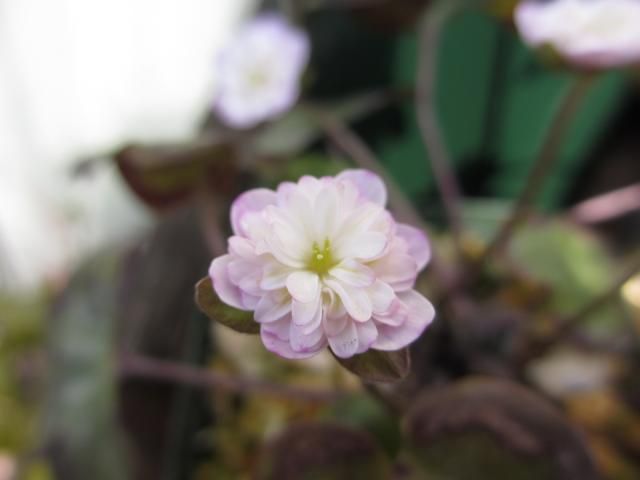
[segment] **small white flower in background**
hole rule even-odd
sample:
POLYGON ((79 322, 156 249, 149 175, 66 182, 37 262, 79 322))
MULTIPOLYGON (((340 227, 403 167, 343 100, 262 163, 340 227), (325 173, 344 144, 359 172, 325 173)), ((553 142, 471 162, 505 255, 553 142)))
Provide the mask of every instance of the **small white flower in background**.
POLYGON ((640 0, 558 0, 548 1, 524 0, 517 5, 515 12, 515 22, 521 36, 528 45, 535 47, 550 45, 570 63, 581 67, 592 68, 614 68, 640 63, 640 0))
POLYGON ((434 318, 434 309, 427 299, 413 289, 417 275, 430 260, 430 246, 424 233, 413 227, 395 222, 385 207, 387 190, 378 176, 365 170, 348 170, 335 177, 303 177, 296 183, 284 182, 276 190, 258 189, 248 191, 235 200, 231 210, 231 219, 234 235, 228 241, 229 253, 213 260, 209 272, 216 292, 222 301, 238 309, 254 311, 254 320, 261 324, 261 337, 266 348, 286 358, 303 358, 313 356, 328 345, 337 357, 347 358, 372 348, 389 351, 401 349, 417 339, 434 318))
POLYGON ((276 116, 288 110, 298 99, 300 78, 308 62, 310 53, 310 42, 305 32, 289 24, 283 17, 273 14, 266 14, 256 18, 244 26, 221 56, 218 67, 219 87, 215 103, 215 110, 225 123, 235 128, 249 128, 260 122, 276 116))

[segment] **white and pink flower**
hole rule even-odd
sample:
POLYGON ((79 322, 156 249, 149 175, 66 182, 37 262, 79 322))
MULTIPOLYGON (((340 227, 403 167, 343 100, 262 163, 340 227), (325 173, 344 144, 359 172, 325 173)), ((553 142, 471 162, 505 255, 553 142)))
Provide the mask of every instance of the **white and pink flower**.
POLYGON ((371 349, 390 351, 401 349, 417 339, 434 318, 435 312, 430 302, 414 289, 416 277, 430 260, 430 246, 424 233, 414 227, 396 222, 385 208, 386 188, 378 176, 365 170, 347 170, 335 177, 316 178, 304 175, 297 183, 284 182, 275 190, 257 189, 246 192, 235 201, 231 210, 231 221, 234 235, 228 241, 229 253, 213 260, 209 272, 215 291, 224 302, 238 309, 254 311, 254 318, 261 326, 261 338, 267 349, 287 358, 303 358, 313 356, 328 345, 337 357, 347 358, 371 349))
POLYGON ((286 19, 275 14, 265 14, 256 18, 243 27, 220 57, 219 72, 219 83, 214 108, 223 121, 232 127, 241 128, 249 128, 263 121, 279 115, 293 106, 298 99, 300 86, 300 78, 308 62, 310 53, 310 42, 305 32, 289 24, 286 19))
POLYGON ((560 0, 548 1, 524 0, 517 5, 514 16, 515 23, 523 40, 532 47, 550 45, 569 62, 580 67, 593 68, 615 68, 640 63, 640 0, 560 0))

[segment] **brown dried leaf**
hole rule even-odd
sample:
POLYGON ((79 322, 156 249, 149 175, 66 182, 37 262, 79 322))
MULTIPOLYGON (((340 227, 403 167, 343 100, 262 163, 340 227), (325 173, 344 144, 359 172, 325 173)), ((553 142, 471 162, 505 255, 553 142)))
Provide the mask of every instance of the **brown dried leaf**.
POLYGON ((401 350, 390 352, 375 350, 369 350, 362 354, 356 355, 348 359, 336 358, 341 365, 364 380, 370 382, 386 382, 384 383, 396 382, 405 378, 408 374, 410 370, 410 351, 406 348, 401 350))

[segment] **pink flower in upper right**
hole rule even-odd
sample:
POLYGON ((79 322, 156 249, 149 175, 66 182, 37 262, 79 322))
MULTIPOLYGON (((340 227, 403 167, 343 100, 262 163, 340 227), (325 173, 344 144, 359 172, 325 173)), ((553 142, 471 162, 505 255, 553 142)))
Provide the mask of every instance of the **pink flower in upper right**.
POLYGON ((640 63, 640 0, 555 0, 551 1, 525 0, 519 3, 513 16, 518 30, 525 43, 532 47, 550 46, 569 63, 586 69, 599 69, 618 68, 640 63))

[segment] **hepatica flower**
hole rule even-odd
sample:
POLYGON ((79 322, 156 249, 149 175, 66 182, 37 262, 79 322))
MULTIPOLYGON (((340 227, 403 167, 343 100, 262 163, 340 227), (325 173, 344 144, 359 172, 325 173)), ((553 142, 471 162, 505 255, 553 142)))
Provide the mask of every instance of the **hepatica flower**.
POLYGON ((347 358, 371 349, 391 351, 401 349, 415 340, 432 321, 435 312, 429 301, 413 289, 417 274, 425 267, 430 257, 430 248, 426 236, 416 228, 396 222, 385 208, 386 192, 384 184, 376 175, 364 170, 348 170, 335 177, 303 177, 296 183, 284 182, 276 190, 258 189, 246 192, 235 201, 230 212, 234 235, 228 241, 229 253, 213 260, 209 271, 215 291, 223 302, 238 309, 254 311, 254 320, 260 324, 261 337, 266 348, 284 357, 293 359, 309 357, 329 346, 337 357, 347 358))
POLYGON ((640 62, 640 0, 562 0, 546 1, 526 0, 519 3, 515 11, 515 22, 522 38, 529 45, 535 47, 550 45, 569 62, 581 67, 592 68, 608 68, 621 67, 640 62))
POLYGON ((233 127, 246 128, 278 115, 289 109, 296 101, 299 95, 299 81, 308 61, 310 52, 310 43, 306 33, 292 26, 283 18, 274 14, 266 14, 255 19, 245 26, 241 30, 221 56, 218 70, 219 80, 218 90, 214 105, 215 110, 226 123, 233 127))

